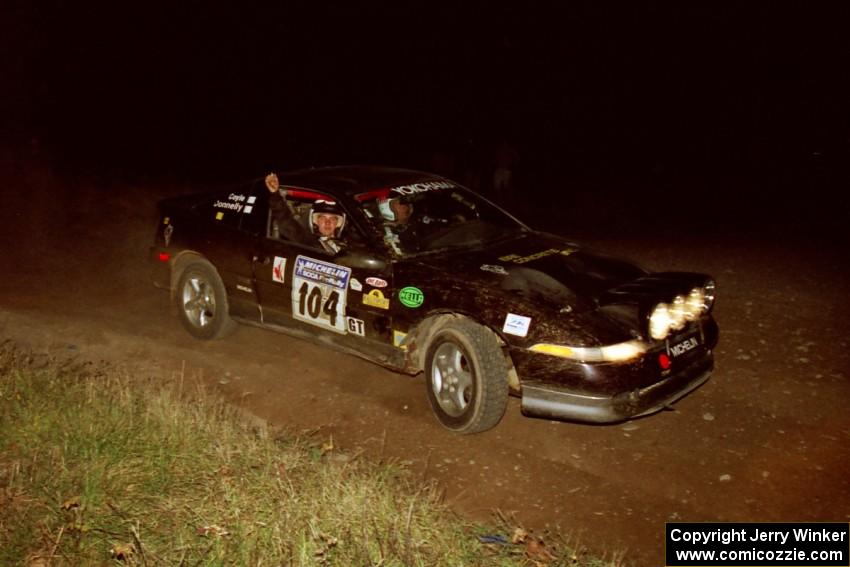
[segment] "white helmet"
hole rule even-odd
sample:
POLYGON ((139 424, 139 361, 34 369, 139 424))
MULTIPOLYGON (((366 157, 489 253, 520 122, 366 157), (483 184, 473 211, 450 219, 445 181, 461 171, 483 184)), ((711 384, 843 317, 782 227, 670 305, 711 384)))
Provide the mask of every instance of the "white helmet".
POLYGON ((328 214, 335 215, 337 219, 333 237, 338 238, 341 234, 345 226, 346 216, 343 210, 333 201, 318 200, 312 205, 309 216, 310 220, 310 229, 313 234, 320 234, 318 227, 317 220, 318 215, 323 214, 328 214))
POLYGON ((402 196, 398 197, 392 197, 385 199, 378 200, 378 207, 382 217, 387 221, 394 222, 398 220, 396 213, 392 206, 393 203, 397 203, 410 206, 412 211, 412 204, 406 196, 402 196))

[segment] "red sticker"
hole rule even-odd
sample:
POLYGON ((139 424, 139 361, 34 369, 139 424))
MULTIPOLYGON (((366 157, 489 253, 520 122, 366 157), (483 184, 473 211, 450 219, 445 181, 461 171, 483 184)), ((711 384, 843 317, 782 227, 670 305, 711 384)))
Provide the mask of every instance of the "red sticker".
POLYGON ((378 288, 383 288, 387 287, 388 283, 384 279, 373 277, 369 277, 364 281, 369 285, 378 288))

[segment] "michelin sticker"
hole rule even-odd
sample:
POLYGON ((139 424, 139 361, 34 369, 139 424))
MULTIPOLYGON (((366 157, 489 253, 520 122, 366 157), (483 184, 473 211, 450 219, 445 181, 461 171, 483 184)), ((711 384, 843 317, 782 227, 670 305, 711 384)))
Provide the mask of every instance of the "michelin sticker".
POLYGON ((531 321, 531 318, 511 313, 508 313, 503 327, 503 332, 513 335, 523 337, 527 335, 531 321))
POLYGON ((348 326, 345 315, 346 293, 351 272, 350 268, 299 255, 293 270, 292 291, 292 312, 295 319, 342 334, 347 332, 348 326))
POLYGON ((280 283, 285 283, 286 258, 282 257, 276 256, 273 263, 272 275, 273 281, 280 283))

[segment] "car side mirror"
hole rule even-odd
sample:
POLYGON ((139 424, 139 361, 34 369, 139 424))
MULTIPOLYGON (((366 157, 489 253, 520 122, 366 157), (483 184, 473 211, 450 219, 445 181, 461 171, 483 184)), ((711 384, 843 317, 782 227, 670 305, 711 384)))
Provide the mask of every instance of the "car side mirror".
POLYGON ((340 264, 348 267, 365 269, 381 273, 386 269, 387 263, 385 259, 378 256, 370 250, 359 248, 350 248, 343 251, 335 257, 335 261, 340 264))

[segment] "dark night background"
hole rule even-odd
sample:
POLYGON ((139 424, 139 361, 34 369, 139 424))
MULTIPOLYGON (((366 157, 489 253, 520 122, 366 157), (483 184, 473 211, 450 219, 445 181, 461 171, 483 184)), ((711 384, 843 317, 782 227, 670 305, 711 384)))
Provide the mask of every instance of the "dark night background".
POLYGON ((526 220, 538 210, 563 210, 571 221, 636 227, 668 225, 677 229, 776 233, 835 238, 845 224, 850 148, 848 5, 671 3, 587 4, 559 3, 464 3, 462 7, 420 2, 413 3, 275 4, 273 9, 188 1, 171 3, 10 2, 1 9, 3 147, 11 161, 34 155, 61 175, 113 182, 176 182, 189 184, 257 177, 267 170, 314 165, 369 163, 441 170, 458 178, 475 168, 487 174, 497 142, 507 139, 519 157, 514 201, 526 220))

